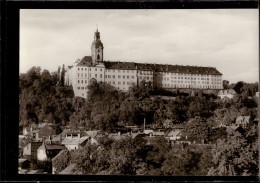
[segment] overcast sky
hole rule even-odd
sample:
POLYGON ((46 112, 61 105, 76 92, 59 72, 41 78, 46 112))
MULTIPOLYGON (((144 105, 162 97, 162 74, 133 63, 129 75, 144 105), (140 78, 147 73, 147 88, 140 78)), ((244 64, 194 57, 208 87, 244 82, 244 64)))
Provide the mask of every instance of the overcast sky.
POLYGON ((91 55, 91 44, 93 40, 94 33, 98 27, 104 47, 104 60, 117 61, 128 61, 145 63, 153 63, 202 66, 209 66, 216 67, 223 75, 223 79, 229 80, 232 83, 239 81, 254 82, 258 81, 259 76, 258 45, 258 9, 211 9, 201 10, 195 9, 146 10, 141 10, 21 10, 20 15, 20 73, 26 72, 33 66, 39 66, 52 72, 57 70, 60 65, 65 64, 65 66, 72 65, 76 59, 84 56, 91 55))

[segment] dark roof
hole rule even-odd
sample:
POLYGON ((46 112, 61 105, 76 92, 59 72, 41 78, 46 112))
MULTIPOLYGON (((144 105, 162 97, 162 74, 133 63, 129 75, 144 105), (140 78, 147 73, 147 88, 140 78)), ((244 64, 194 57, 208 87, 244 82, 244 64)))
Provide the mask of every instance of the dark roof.
POLYGON ((92 57, 90 56, 84 56, 77 65, 78 66, 90 66, 92 62, 92 57))
POLYGON ((116 61, 118 62, 112 61, 104 61, 105 68, 110 69, 127 69, 132 70, 136 69, 135 63, 133 62, 122 62, 116 61))
POLYGON ((212 67, 191 66, 172 65, 158 64, 153 64, 128 62, 124 62, 116 61, 118 62, 110 61, 104 61, 105 67, 108 69, 127 69, 131 70, 135 69, 140 70, 149 70, 159 72, 171 72, 178 73, 197 74, 205 74, 218 75, 222 75, 216 68, 212 67))
MULTIPOLYGON (((161 64, 141 63, 129 62, 113 61, 106 61, 102 62, 104 63, 106 69, 118 69, 133 70, 137 69, 138 70, 147 70, 159 72, 171 72, 178 73, 197 74, 202 74, 219 75, 223 75, 216 68, 212 67, 192 66, 173 65, 165 64, 161 64)), ((90 56, 86 56, 81 59, 77 65, 78 66, 91 66, 92 61, 92 57, 90 56)))

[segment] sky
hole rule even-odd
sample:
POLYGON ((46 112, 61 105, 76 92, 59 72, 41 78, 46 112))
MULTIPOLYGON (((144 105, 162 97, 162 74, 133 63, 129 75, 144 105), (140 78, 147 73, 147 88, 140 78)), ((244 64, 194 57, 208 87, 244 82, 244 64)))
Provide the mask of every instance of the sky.
POLYGON ((214 67, 223 74, 223 80, 227 80, 231 83, 235 83, 239 81, 252 82, 258 81, 259 77, 259 41, 258 9, 168 9, 110 10, 93 10, 89 9, 81 10, 70 10, 40 9, 28 10, 22 9, 20 13, 20 73, 24 73, 34 66, 38 66, 51 72, 57 71, 58 67, 64 64, 66 67, 73 64, 79 58, 91 55, 91 47, 94 37, 94 33, 98 27, 104 47, 104 61, 119 61, 143 63, 150 63, 180 65, 207 66, 214 67))

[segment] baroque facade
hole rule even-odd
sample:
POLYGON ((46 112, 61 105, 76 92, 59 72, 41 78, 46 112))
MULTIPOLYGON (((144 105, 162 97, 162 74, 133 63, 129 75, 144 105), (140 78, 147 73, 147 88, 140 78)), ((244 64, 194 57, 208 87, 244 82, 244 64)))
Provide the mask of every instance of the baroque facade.
POLYGON ((119 90, 126 91, 133 85, 138 85, 142 81, 151 82, 153 86, 156 86, 171 90, 176 89, 193 89, 214 90, 218 90, 222 89, 222 75, 215 67, 206 67, 188 66, 176 65, 154 64, 113 61, 104 61, 104 53, 103 55, 104 48, 100 38, 100 32, 97 30, 94 34, 94 40, 91 47, 91 56, 84 56, 81 60, 77 60, 74 64, 67 67, 65 75, 65 85, 71 85, 73 88, 75 96, 86 98, 87 96, 87 86, 93 81, 104 82, 113 86, 119 90))

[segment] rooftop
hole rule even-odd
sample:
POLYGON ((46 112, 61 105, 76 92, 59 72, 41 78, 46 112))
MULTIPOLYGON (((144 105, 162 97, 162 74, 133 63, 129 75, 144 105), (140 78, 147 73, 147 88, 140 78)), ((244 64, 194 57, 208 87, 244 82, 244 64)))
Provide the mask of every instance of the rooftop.
MULTIPOLYGON (((130 62, 114 61, 106 61, 102 62, 104 63, 106 69, 116 69, 135 70, 146 70, 160 72, 171 72, 178 73, 197 74, 201 74, 222 75, 216 68, 212 67, 192 66, 186 65, 188 66, 178 65, 161 64, 141 63, 130 62)), ((88 67, 91 66, 92 59, 91 56, 85 56, 75 65, 78 66, 84 66, 88 67)))

